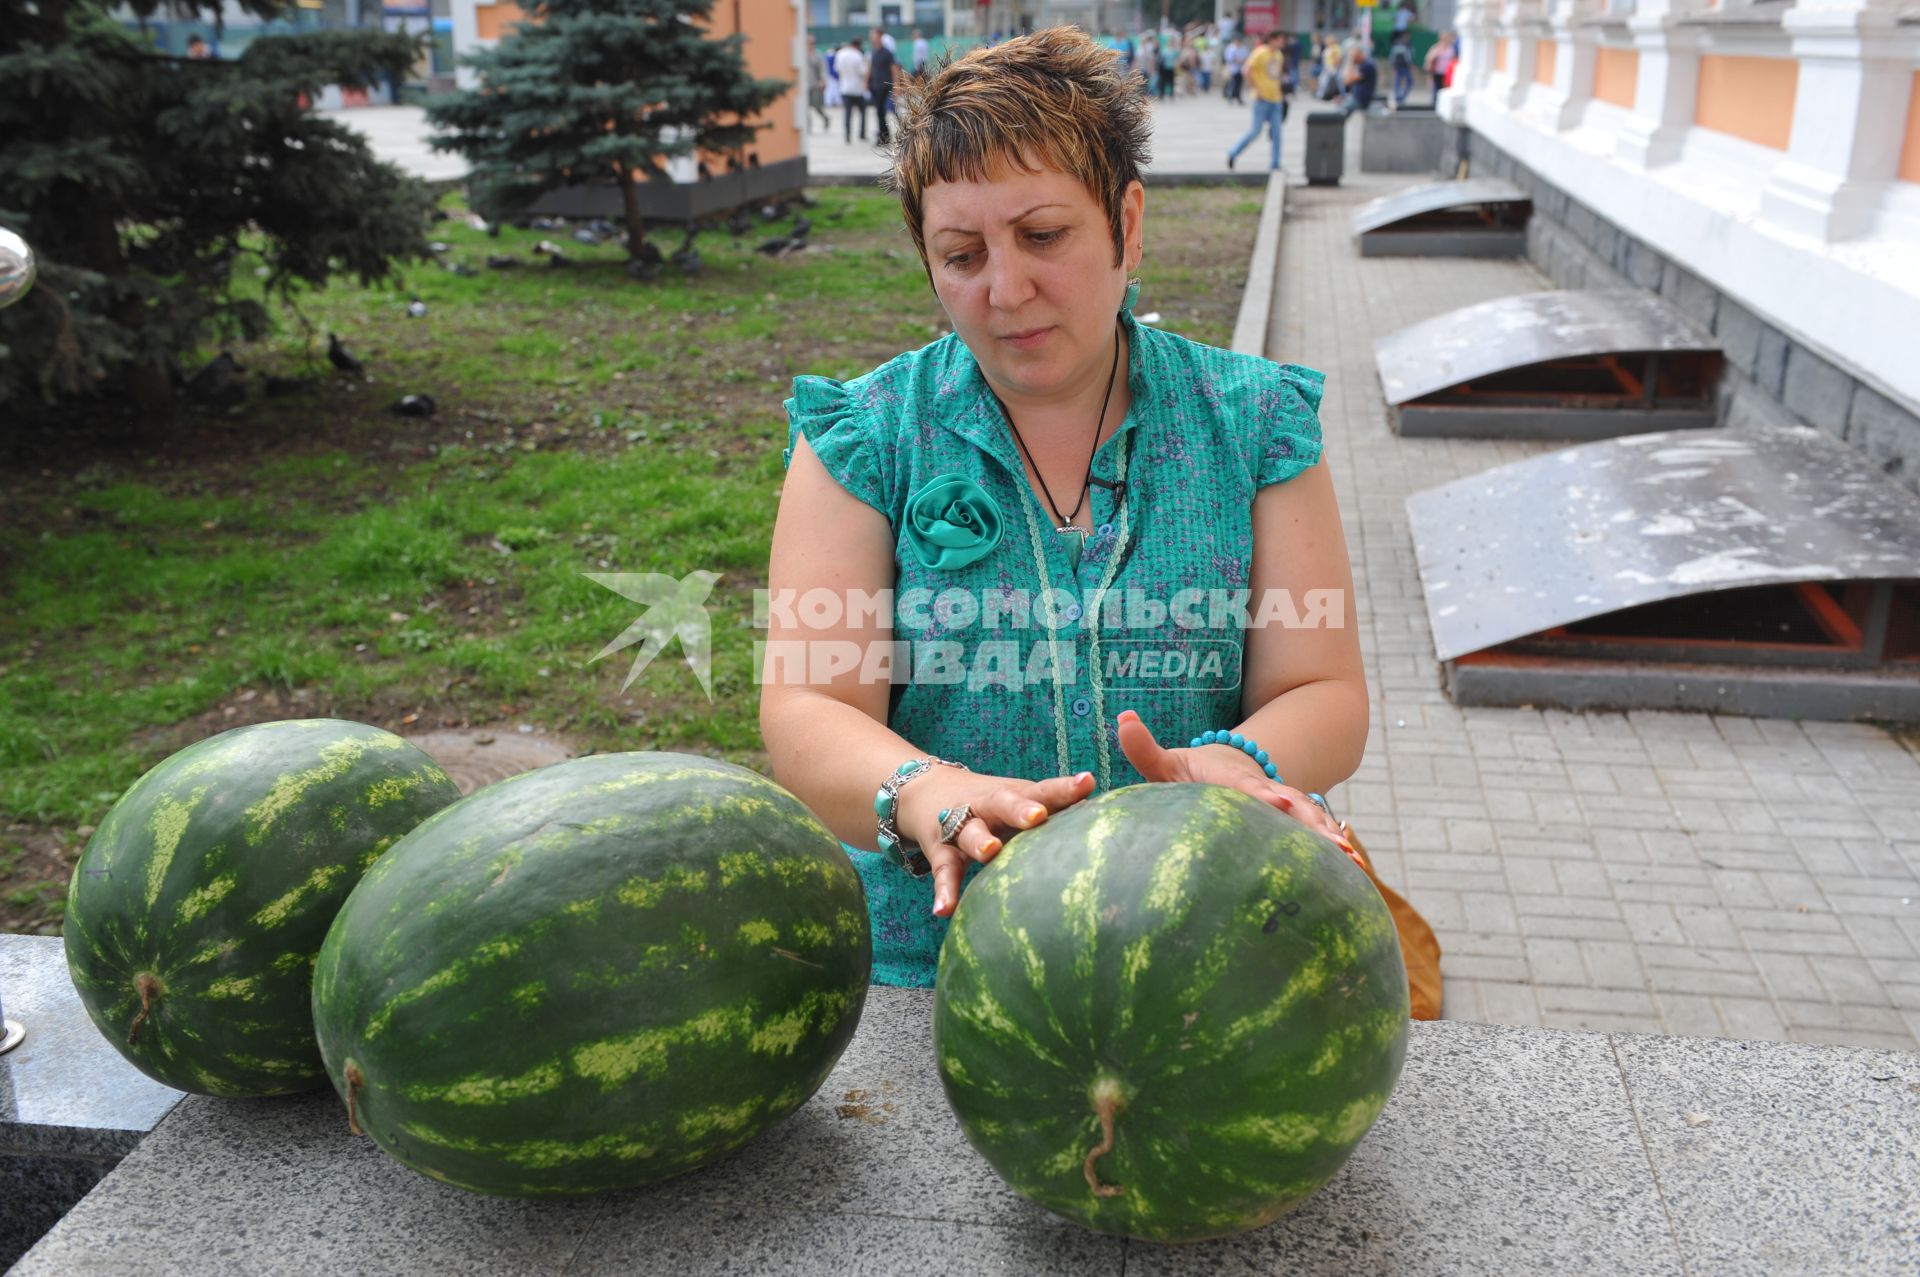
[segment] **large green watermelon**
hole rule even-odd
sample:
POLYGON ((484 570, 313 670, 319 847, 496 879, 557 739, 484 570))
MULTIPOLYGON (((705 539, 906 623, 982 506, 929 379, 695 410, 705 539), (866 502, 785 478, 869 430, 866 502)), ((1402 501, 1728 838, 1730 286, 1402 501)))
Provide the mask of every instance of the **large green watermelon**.
POLYGON ((587 756, 506 780, 470 796, 406 837, 356 889, 329 933, 316 970, 313 1015, 329 1074, 346 1102, 348 1121, 407 1167, 472 1191, 513 1196, 586 1193, 651 1182, 687 1171, 732 1151, 806 1102, 826 1077, 854 1032, 870 975, 871 949, 861 886, 840 845, 799 801, 768 779, 731 764, 669 752, 587 756))
POLYGON ((397 735, 361 723, 319 719, 272 722, 232 729, 177 752, 143 775, 105 816, 73 871, 64 928, 65 948, 74 983, 92 1020, 129 1061, 153 1078, 177 1088, 216 1096, 261 1096, 308 1089, 324 1081, 310 1014, 312 963, 335 913, 370 864, 401 836, 460 796, 455 785, 428 756, 397 735))
POLYGON ((1030 1200, 1096 1230, 1158 1241, 1192 1241, 1235 1233, 1272 1221, 1337 1172, 1383 1107, 1402 1069, 1409 1009, 1407 980, 1391 915, 1364 873, 1330 842, 1249 795, 1212 784, 1150 784, 1116 790, 1073 807, 1014 839, 966 892, 943 945, 937 986, 933 1042, 946 1094, 968 1138, 1012 1187, 1030 1200))

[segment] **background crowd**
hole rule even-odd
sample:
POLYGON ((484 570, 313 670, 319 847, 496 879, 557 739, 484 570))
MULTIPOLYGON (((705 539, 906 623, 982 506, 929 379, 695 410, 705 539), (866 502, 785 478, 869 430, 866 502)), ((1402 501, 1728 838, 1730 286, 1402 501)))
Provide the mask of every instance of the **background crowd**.
MULTIPOLYGON (((1217 93, 1228 103, 1254 106, 1256 133, 1274 111, 1273 128, 1286 116, 1286 100, 1301 91, 1348 113, 1366 109, 1378 100, 1390 111, 1407 105, 1417 83, 1412 39, 1413 7, 1404 3, 1396 11, 1383 74, 1371 31, 1250 38, 1231 19, 1117 34, 1104 31, 1097 36, 1155 99, 1173 100, 1217 93), (1278 66, 1262 68, 1261 48, 1270 45, 1278 66)), ((932 60, 931 44, 919 28, 900 38, 877 26, 864 36, 823 51, 809 36, 811 113, 831 133, 837 107, 844 141, 869 139, 868 112, 874 116, 874 141, 889 142, 898 83, 923 76, 932 60)), ((1460 52, 1457 34, 1448 30, 1430 47, 1420 65, 1431 85, 1431 105, 1449 83, 1460 52)), ((995 31, 984 42, 993 45, 1020 32, 995 31)))

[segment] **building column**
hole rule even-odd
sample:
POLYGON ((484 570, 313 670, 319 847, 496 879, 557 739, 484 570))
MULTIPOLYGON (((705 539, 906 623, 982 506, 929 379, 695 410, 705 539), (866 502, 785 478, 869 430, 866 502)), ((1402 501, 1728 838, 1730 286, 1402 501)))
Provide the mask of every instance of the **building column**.
POLYGON ((1455 72, 1453 88, 1441 97, 1441 114, 1451 122, 1464 125, 1468 95, 1486 89, 1491 82, 1500 14, 1497 0, 1462 0, 1455 16, 1460 40, 1460 66, 1455 72))
POLYGON ((1872 230, 1879 202, 1897 169, 1912 82, 1912 46, 1895 32, 1901 12, 1899 0, 1802 0, 1781 19, 1799 67, 1789 154, 1775 169, 1762 195, 1762 218, 1778 226, 1830 243, 1872 230))
POLYGON ((1508 81, 1497 86, 1502 104, 1512 110, 1521 107, 1532 88, 1537 45, 1547 31, 1545 14, 1540 0, 1508 0, 1504 14, 1509 43, 1508 81))
POLYGON ((1554 0, 1551 11, 1551 35, 1557 46, 1554 86, 1545 120, 1554 131, 1565 131, 1579 122, 1592 95, 1599 36, 1590 20, 1602 12, 1602 0, 1554 0))
POLYGON ((1699 32, 1674 25, 1678 19, 1702 5, 1701 0, 1642 0, 1628 23, 1639 55, 1635 105, 1618 141, 1616 156, 1637 168, 1654 168, 1677 160, 1682 142, 1694 121, 1699 75, 1699 32))

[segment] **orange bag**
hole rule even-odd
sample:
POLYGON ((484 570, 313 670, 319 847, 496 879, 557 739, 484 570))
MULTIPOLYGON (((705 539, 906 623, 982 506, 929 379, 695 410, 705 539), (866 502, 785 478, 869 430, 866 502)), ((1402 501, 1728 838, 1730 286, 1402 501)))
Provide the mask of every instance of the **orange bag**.
POLYGON ((1381 881, 1359 837, 1345 821, 1340 821, 1341 829, 1358 854, 1355 858, 1381 895, 1389 909, 1396 927, 1408 976, 1411 1019, 1432 1020, 1440 1018, 1443 990, 1440 966, 1441 949, 1433 929, 1405 899, 1381 881))

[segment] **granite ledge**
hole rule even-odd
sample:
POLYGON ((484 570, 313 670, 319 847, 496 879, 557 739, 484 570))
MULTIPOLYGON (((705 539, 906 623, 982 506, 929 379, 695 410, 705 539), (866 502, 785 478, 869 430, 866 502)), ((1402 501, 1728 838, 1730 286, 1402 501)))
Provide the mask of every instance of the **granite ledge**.
POLYGON ((1570 1273, 1912 1273, 1920 1261, 1920 1055, 1822 1046, 1574 1033, 1445 1022, 1413 1025, 1405 1076, 1378 1124, 1333 1182, 1275 1225, 1235 1239, 1180 1248, 1091 1235, 1012 1196, 965 1142, 947 1110, 929 1056, 931 993, 876 988, 854 1042, 819 1094, 789 1120, 725 1162, 656 1188, 570 1201, 524 1202, 474 1197, 420 1178, 347 1133, 336 1101, 327 1093, 258 1102, 189 1098, 13 1270, 20 1277, 73 1274, 475 1271, 487 1273, 1033 1273, 1092 1274, 1565 1272, 1570 1273), (856 1088, 884 1098, 879 1121, 848 1120, 839 1101, 856 1088))

